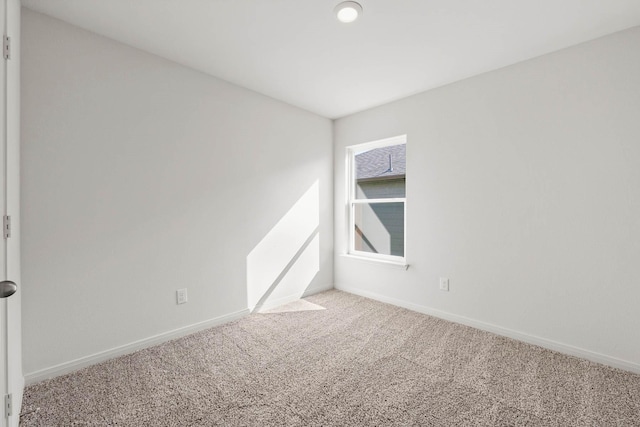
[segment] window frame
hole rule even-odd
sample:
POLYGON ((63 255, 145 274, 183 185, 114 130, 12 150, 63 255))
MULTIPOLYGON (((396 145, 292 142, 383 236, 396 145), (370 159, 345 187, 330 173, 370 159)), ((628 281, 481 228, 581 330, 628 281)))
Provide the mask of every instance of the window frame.
MULTIPOLYGON (((355 161, 356 155, 373 149, 398 145, 407 144, 407 135, 397 136, 346 147, 346 194, 347 255, 349 255, 370 260, 379 261, 396 264, 406 265, 407 253, 406 254, 407 230, 407 207, 406 186, 405 189, 405 197, 397 198, 357 199, 356 194, 357 185, 356 180, 356 168, 355 161), (355 249, 355 206, 358 204, 376 204, 379 203, 403 203, 403 226, 404 230, 403 243, 403 252, 404 256, 391 255, 361 251, 355 249)), ((405 181, 407 174, 405 165, 405 181)))

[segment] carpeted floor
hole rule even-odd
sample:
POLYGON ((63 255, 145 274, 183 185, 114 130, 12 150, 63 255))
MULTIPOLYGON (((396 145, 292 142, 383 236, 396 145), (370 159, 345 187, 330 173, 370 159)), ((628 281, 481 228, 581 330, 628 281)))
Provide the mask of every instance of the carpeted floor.
POLYGON ((21 426, 441 426, 640 426, 640 376, 621 371, 339 291, 327 291, 280 310, 248 316, 244 319, 138 352, 28 387, 25 392, 21 426))

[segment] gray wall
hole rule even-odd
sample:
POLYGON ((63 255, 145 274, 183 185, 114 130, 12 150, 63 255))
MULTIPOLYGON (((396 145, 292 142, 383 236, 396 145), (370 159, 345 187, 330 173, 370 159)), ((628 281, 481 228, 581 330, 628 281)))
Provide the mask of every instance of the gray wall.
POLYGON ((336 287, 482 327, 594 359, 640 371, 640 341, 636 338, 640 317, 640 86, 640 27, 603 38, 337 120, 334 125, 335 179, 335 272, 336 287), (407 259, 411 266, 407 271, 339 256, 346 251, 345 196, 345 146, 407 134, 407 259), (450 293, 438 290, 438 277, 450 278, 450 293))
MULTIPOLYGON (((316 236, 314 250, 302 257, 306 264, 295 273, 309 280, 294 292, 332 288, 332 126, 331 121, 30 11, 23 10, 22 164, 24 368, 27 375, 176 329, 247 310, 247 257, 303 196, 306 208, 317 208, 316 236), (174 302, 177 288, 188 288, 189 303, 179 306, 174 302), (299 272, 307 266, 315 270, 299 272)), ((295 229, 296 221, 285 222, 295 229)))

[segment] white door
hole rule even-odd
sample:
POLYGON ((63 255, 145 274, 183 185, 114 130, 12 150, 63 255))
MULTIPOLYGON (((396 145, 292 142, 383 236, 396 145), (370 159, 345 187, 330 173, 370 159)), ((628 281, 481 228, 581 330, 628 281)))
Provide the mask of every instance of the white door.
POLYGON ((0 426, 18 426, 24 380, 22 373, 21 340, 21 298, 20 285, 19 184, 19 133, 20 129, 19 112, 20 83, 19 74, 20 0, 3 0, 0 9, 0 22, 3 28, 3 64, 0 68, 0 121, 2 125, 0 132, 1 145, 0 150, 0 203, 2 207, 3 222, 2 239, 0 243, 0 297, 9 294, 12 287, 10 282, 15 283, 17 291, 10 296, 0 299, 0 396, 3 409, 0 426), (5 229, 6 223, 10 221, 10 230, 5 229), (5 43, 4 36, 9 37, 9 42, 5 43), (6 43, 9 47, 8 53, 5 48, 6 43), (11 219, 6 221, 4 217, 11 219))
MULTIPOLYGON (((8 327, 8 298, 0 299, 0 396, 3 409, 3 415, 0 421, 0 426, 4 427, 7 426, 7 409, 5 406, 5 396, 8 392, 8 327)), ((0 131, 0 138, 2 142, 0 146, 0 201, 2 208, 0 212, 3 216, 7 210, 6 189, 6 165, 7 161, 6 144, 7 117, 6 112, 6 86, 5 84, 7 72, 6 65, 0 66, 0 120, 2 124, 0 131)), ((7 256, 8 252, 8 242, 4 237, 0 244, 0 280, 4 280, 7 278, 8 268, 7 256)), ((0 6, 0 22, 2 22, 2 34, 5 35, 6 17, 5 5, 0 6)))

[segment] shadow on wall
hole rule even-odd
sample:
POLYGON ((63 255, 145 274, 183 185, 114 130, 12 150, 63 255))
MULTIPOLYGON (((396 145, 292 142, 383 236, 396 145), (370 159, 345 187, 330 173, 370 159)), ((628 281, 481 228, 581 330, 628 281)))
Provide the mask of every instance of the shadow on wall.
POLYGON ((262 308, 266 309, 301 297, 319 271, 320 260, 319 211, 319 182, 316 181, 247 256, 247 289, 248 307, 253 312, 262 308))

